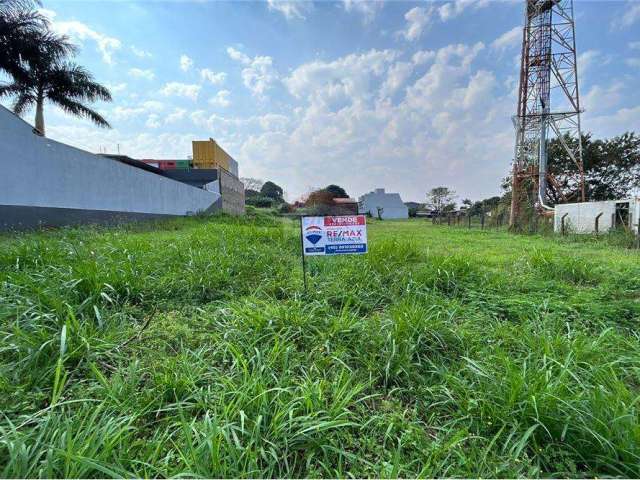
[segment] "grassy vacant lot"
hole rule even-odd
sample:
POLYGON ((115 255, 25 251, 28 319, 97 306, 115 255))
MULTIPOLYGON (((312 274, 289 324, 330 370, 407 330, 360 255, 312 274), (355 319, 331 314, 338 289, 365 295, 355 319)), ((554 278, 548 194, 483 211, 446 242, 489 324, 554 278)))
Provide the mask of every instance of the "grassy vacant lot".
POLYGON ((476 476, 640 476, 640 346, 637 327, 640 319, 640 254, 597 241, 578 241, 434 227, 424 222, 373 222, 369 229, 369 255, 312 259, 309 296, 303 296, 296 223, 272 218, 237 220, 222 217, 107 230, 87 229, 0 237, 0 477, 205 476, 209 477, 476 476))

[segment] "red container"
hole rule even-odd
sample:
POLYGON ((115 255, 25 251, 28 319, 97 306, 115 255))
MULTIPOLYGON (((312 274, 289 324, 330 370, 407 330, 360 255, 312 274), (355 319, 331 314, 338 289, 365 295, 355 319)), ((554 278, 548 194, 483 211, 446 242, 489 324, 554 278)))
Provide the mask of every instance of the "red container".
POLYGON ((158 161, 159 166, 158 167, 158 168, 163 169, 175 169, 176 167, 176 161, 168 160, 164 160, 162 161, 158 161))

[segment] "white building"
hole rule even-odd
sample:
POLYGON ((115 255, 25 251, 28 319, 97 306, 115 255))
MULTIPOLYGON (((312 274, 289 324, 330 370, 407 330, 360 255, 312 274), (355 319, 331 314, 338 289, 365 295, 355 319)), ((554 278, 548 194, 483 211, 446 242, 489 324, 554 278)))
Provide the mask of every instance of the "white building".
POLYGON ((625 227, 634 232, 638 233, 638 223, 640 216, 640 198, 566 204, 559 204, 555 206, 554 225, 554 232, 563 232, 563 224, 565 231, 573 233, 588 233, 605 232, 613 228, 620 228, 625 227))
POLYGON ((382 219, 408 219, 408 209, 398 193, 386 193, 384 188, 378 188, 373 191, 359 197, 359 213, 369 213, 372 217, 377 218, 379 213, 382 219))

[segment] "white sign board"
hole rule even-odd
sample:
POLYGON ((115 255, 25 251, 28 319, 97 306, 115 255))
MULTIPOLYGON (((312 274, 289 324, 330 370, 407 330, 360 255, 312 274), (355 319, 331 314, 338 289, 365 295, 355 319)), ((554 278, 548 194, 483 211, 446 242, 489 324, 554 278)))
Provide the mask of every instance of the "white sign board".
POLYGON ((352 215, 348 216, 302 217, 303 254, 307 256, 316 255, 362 254, 367 253, 367 242, 366 219, 365 215, 352 215))

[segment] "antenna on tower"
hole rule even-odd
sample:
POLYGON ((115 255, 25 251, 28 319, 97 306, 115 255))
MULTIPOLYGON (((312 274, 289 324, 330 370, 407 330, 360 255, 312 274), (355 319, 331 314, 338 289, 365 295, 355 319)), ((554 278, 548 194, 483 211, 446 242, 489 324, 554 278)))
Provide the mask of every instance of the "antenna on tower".
POLYGON ((580 107, 578 83, 573 0, 525 0, 525 22, 523 34, 519 94, 516 114, 513 118, 516 134, 512 183, 512 198, 510 226, 517 224, 527 184, 534 187, 536 199, 532 202, 538 211, 554 209, 548 205, 549 195, 548 185, 552 186, 556 198, 566 203, 576 195, 585 202, 585 188, 580 125, 580 107), (548 147, 550 137, 557 139, 564 152, 577 168, 577 175, 566 174, 560 179, 548 172, 548 147), (574 190, 567 194, 562 187, 574 190))

